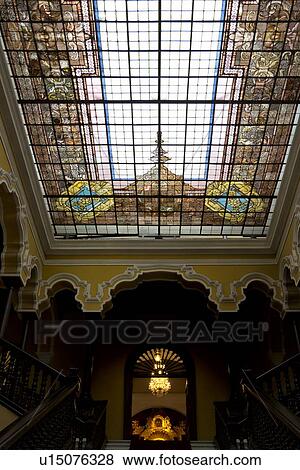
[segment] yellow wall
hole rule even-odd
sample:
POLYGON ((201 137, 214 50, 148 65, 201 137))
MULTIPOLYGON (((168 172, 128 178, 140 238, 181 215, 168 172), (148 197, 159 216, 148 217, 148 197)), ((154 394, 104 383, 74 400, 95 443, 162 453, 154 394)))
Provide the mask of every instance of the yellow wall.
POLYGON ((94 361, 94 368, 92 386, 92 397, 96 400, 108 400, 107 413, 107 435, 109 440, 116 440, 123 439, 123 426, 124 404, 124 371, 126 360, 126 355, 124 354, 124 350, 113 345, 106 345, 104 354, 99 348, 94 361))
POLYGON ((0 431, 2 430, 18 418, 18 416, 14 414, 14 413, 0 405, 0 431))
POLYGON ((198 440, 213 440, 215 436, 215 422, 214 401, 226 401, 229 397, 229 393, 228 376, 226 370, 226 366, 220 353, 212 348, 203 346, 197 351, 193 350, 193 357, 195 364, 197 407, 197 424, 198 440))

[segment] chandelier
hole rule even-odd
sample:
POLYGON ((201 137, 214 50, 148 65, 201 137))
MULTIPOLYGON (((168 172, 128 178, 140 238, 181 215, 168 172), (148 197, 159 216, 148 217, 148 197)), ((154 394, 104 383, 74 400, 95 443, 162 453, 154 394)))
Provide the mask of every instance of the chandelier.
POLYGON ((165 370, 165 364, 163 364, 161 355, 159 351, 160 350, 156 350, 154 358, 155 362, 154 365, 154 369, 152 373, 152 376, 149 383, 149 389, 153 395, 158 396, 156 397, 161 397, 165 395, 169 392, 171 388, 171 384, 167 375, 169 374, 165 370))
POLYGON ((170 391, 171 387, 170 380, 166 377, 151 377, 149 385, 149 389, 153 395, 158 396, 156 397, 161 397, 165 395, 170 391))

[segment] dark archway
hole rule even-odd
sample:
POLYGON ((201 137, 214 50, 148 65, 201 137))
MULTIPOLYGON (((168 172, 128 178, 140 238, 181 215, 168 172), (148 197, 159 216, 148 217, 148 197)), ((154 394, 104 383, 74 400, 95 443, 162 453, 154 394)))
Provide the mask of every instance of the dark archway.
POLYGON ((106 319, 117 320, 146 320, 164 319, 168 320, 181 319, 187 319, 193 322, 202 320, 210 324, 218 315, 215 305, 209 300, 209 292, 205 287, 198 283, 194 282, 184 284, 179 280, 150 280, 142 281, 142 282, 133 288, 129 288, 116 292, 112 298, 111 309, 106 312, 106 319))
POLYGON ((150 311, 151 303, 159 298, 160 302, 160 309, 159 316, 163 311, 168 313, 171 307, 176 311, 181 313, 183 309, 189 308, 188 316, 192 314, 197 316, 206 314, 209 318, 218 316, 218 312, 216 304, 210 300, 210 290, 202 283, 198 281, 188 280, 184 279, 181 275, 175 272, 161 271, 153 271, 144 273, 133 280, 120 282, 111 292, 111 299, 104 306, 102 313, 106 318, 124 318, 124 308, 127 304, 130 308, 125 310, 130 312, 131 319, 135 313, 135 318, 140 318, 141 311, 135 311, 135 307, 141 299, 147 298, 146 310, 144 309, 143 316, 147 316, 147 310, 151 312, 149 318, 153 318, 153 307, 150 311), (198 307, 197 311, 195 308, 196 304, 198 307))
MULTIPOLYGON (((195 370, 194 364, 191 358, 185 348, 172 345, 167 345, 164 349, 171 350, 182 359, 182 368, 172 374, 171 371, 169 377, 186 377, 186 420, 187 436, 189 440, 197 440, 196 410, 197 406, 196 397, 195 370)), ((136 366, 137 362, 141 356, 151 350, 156 350, 155 346, 143 345, 142 347, 138 348, 128 357, 125 368, 124 375, 124 439, 131 439, 132 433, 132 408, 133 382, 135 375, 136 366)), ((145 372, 144 376, 150 379, 150 375, 145 372)), ((161 344, 157 348, 162 349, 161 344)))
MULTIPOLYGON (((106 311, 105 321, 116 323, 130 321, 141 321, 148 325, 150 321, 162 320, 174 324, 174 321, 188 320, 190 324, 190 333, 194 329, 198 321, 204 322, 209 328, 218 316, 218 312, 215 305, 209 299, 210 291, 199 282, 187 281, 180 276, 175 276, 172 272, 172 280, 167 277, 162 278, 163 272, 151 273, 151 278, 141 278, 140 282, 126 285, 114 292, 110 304, 110 309, 106 311)), ((130 438, 131 432, 130 422, 131 418, 132 380, 130 379, 131 367, 140 351, 149 348, 149 341, 144 339, 138 344, 126 341, 121 341, 114 333, 111 344, 103 343, 99 338, 95 355, 95 366, 93 385, 94 393, 104 399, 109 398, 97 384, 96 375, 97 368, 102 371, 108 368, 103 358, 112 355, 114 362, 114 369, 116 374, 122 374, 122 386, 117 377, 113 379, 111 370, 107 371, 112 388, 118 382, 122 387, 121 391, 114 390, 109 402, 114 403, 118 406, 117 396, 123 395, 126 404, 118 409, 118 416, 123 412, 123 422, 118 431, 125 439, 130 438)), ((180 344, 172 338, 161 342, 152 338, 151 347, 164 347, 173 349, 179 354, 187 357, 187 367, 190 378, 188 407, 192 407, 189 413, 189 428, 191 440, 197 440, 196 425, 197 408, 196 403, 196 386, 194 361, 215 349, 215 345, 201 348, 190 344, 188 340, 180 344)), ((115 425, 118 426, 118 421, 114 413, 115 425)))
MULTIPOLYGON (((47 362, 53 367, 66 373, 71 368, 79 369, 79 373, 83 376, 84 370, 84 363, 87 346, 83 344, 76 344, 76 341, 71 342, 69 338, 64 339, 64 335, 62 331, 54 337, 48 338, 46 342, 41 338, 41 342, 38 346, 38 355, 43 361, 47 362)), ((41 321, 45 321, 50 323, 54 321, 59 322, 70 322, 75 321, 77 325, 86 318, 80 304, 76 299, 76 290, 62 286, 62 288, 57 288, 57 292, 54 291, 50 299, 50 305, 43 313, 41 321)), ((74 336, 82 334, 79 328, 73 330, 74 336)))

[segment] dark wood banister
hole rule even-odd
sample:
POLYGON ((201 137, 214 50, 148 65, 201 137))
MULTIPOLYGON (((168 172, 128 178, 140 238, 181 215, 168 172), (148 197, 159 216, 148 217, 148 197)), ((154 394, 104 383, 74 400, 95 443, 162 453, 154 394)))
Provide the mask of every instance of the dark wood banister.
POLYGON ((297 353, 297 354, 284 361, 270 369, 256 377, 256 380, 259 381, 270 375, 275 372, 280 370, 284 368, 292 362, 297 358, 299 358, 300 360, 300 353, 297 353))
MULTIPOLYGON (((101 411, 98 417, 97 418, 97 422, 96 420, 95 424, 99 424, 100 421, 103 417, 106 411, 106 407, 103 407, 101 410, 101 411)), ((76 420, 81 423, 85 424, 86 422, 86 420, 78 416, 77 418, 76 416, 76 420)))
MULTIPOLYGON (((253 396, 257 400, 261 402, 262 406, 264 406, 269 414, 271 414, 276 422, 276 418, 283 424, 300 440, 300 419, 297 417, 287 408, 278 401, 270 397, 264 392, 260 390, 255 390, 252 385, 243 384, 247 392, 253 396)), ((275 421, 273 426, 276 426, 275 421)))
MULTIPOLYGON (((41 361, 35 356, 23 350, 17 346, 10 342, 1 338, 0 339, 0 344, 1 346, 1 342, 5 346, 23 356, 23 357, 27 357, 32 363, 36 363, 41 369, 44 369, 48 371, 54 375, 57 376, 60 372, 58 371, 47 364, 41 361)), ((60 375, 62 378, 66 378, 65 374, 60 373, 60 375)))
POLYGON ((7 449, 12 448, 13 444, 19 440, 22 436, 28 432, 44 418, 62 402, 78 388, 78 382, 72 383, 64 386, 45 399, 39 406, 16 421, 12 423, 0 433, 0 449, 7 449))

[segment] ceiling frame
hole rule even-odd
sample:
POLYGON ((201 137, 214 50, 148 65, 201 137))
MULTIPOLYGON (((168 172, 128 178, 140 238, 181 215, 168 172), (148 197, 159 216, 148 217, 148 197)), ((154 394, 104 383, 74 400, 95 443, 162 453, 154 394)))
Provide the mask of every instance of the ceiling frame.
POLYGON ((59 256, 63 257, 67 255, 93 257, 125 255, 129 257, 137 255, 157 256, 170 255, 176 256, 185 253, 188 258, 195 255, 207 254, 214 255, 252 255, 259 260, 259 255, 263 254, 275 259, 286 237, 292 219, 300 177, 300 125, 298 125, 287 162, 270 227, 267 237, 263 239, 241 238, 230 239, 218 236, 214 237, 204 236, 191 239, 183 238, 150 239, 142 238, 137 239, 105 237, 100 239, 64 240, 55 239, 53 234, 48 212, 44 203, 42 191, 35 172, 31 151, 13 86, 4 52, 2 47, 0 51, 0 61, 1 65, 0 82, 1 121, 0 126, 1 138, 10 164, 14 173, 20 181, 20 186, 28 208, 28 216, 36 238, 42 249, 45 259, 49 259, 53 256, 59 256))

